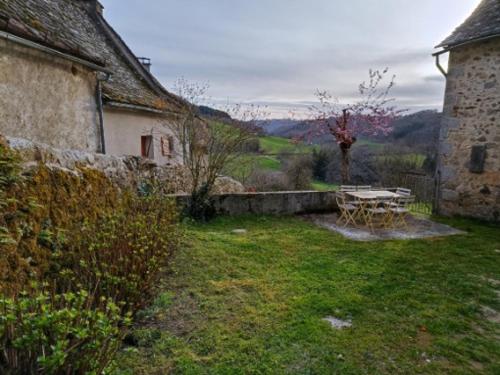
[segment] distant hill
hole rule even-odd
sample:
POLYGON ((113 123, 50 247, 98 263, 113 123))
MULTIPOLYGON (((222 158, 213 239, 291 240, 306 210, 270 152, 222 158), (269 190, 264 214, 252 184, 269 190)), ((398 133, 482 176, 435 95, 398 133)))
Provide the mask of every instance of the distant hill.
POLYGON ((395 141, 397 143, 413 148, 417 148, 422 151, 432 150, 437 147, 439 136, 440 125, 443 114, 436 111, 427 110, 429 111, 422 111, 405 116, 395 121, 393 131, 386 139, 395 141))
POLYGON ((257 125, 264 129, 267 134, 271 135, 275 135, 285 137, 284 135, 280 135, 297 125, 300 121, 293 120, 289 119, 271 119, 269 120, 257 121, 257 125))
POLYGON ((201 116, 210 118, 214 119, 225 120, 232 120, 231 116, 227 113, 223 111, 219 110, 206 106, 198 106, 198 111, 201 116))
MULTIPOLYGON (((381 137, 363 138, 382 143, 393 142, 421 150, 425 150, 433 148, 437 145, 442 114, 436 111, 426 110, 404 116, 398 119, 394 123, 394 130, 390 135, 381 137)), ((320 137, 316 136, 310 137, 312 126, 310 122, 298 120, 291 120, 281 119, 279 120, 267 120, 259 124, 266 134, 276 136, 287 138, 303 138, 316 144, 320 144, 333 143, 333 139, 327 135, 320 137)))

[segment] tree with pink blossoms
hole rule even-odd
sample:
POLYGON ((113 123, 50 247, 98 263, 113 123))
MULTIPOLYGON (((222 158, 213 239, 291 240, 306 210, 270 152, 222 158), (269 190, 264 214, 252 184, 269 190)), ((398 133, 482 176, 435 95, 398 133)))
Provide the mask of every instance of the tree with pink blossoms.
POLYGON ((352 104, 341 105, 339 100, 334 97, 327 91, 316 91, 316 97, 320 103, 311 107, 313 118, 310 134, 315 136, 332 135, 341 150, 341 179, 344 184, 350 182, 350 151, 358 136, 364 135, 369 136, 388 135, 392 130, 394 121, 404 110, 398 109, 394 104, 395 99, 388 96, 395 83, 395 76, 392 76, 388 84, 384 86, 384 80, 389 70, 387 68, 382 71, 370 69, 368 81, 362 82, 359 86, 359 92, 360 98, 352 104))

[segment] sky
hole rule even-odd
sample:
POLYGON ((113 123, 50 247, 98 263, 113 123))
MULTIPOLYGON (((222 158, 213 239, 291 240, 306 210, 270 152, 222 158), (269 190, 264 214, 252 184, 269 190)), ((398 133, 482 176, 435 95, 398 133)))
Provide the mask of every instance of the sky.
POLYGON ((440 109, 443 103, 445 80, 434 64, 434 47, 452 32, 479 4, 480 0, 182 0, 101 0, 106 18, 137 55, 151 58, 153 73, 167 89, 172 89, 177 79, 182 78, 194 83, 209 85, 210 104, 219 107, 226 103, 252 103, 266 106, 269 117, 288 117, 291 110, 298 117, 307 115, 308 108, 315 103, 315 91, 327 90, 342 102, 355 102, 359 84, 368 77, 368 70, 389 68, 389 72, 396 75, 396 84, 392 92, 398 106, 413 111, 424 109, 440 109))

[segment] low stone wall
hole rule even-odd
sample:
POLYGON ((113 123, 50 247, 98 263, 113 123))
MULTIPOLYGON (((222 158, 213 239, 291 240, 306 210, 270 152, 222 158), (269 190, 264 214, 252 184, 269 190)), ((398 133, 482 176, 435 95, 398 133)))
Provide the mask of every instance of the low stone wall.
MULTIPOLYGON (((301 214, 325 212, 331 212, 337 209, 334 192, 302 191, 284 192, 239 193, 227 194, 218 194, 213 196, 216 210, 218 215, 228 215, 232 216, 237 215, 251 214, 264 215, 284 215, 301 214)), ((186 206, 189 201, 190 197, 184 194, 171 195, 177 200, 178 205, 182 207, 186 206)))
MULTIPOLYGON (((136 156, 120 156, 106 155, 82 151, 57 149, 44 144, 20 138, 6 137, 9 147, 17 151, 22 161, 23 170, 29 170, 41 164, 52 170, 61 170, 65 172, 80 175, 83 168, 101 171, 118 187, 128 189, 136 189, 144 183, 148 183, 154 180, 160 184, 163 191, 167 193, 188 193, 191 189, 191 179, 187 169, 183 165, 163 166, 157 165, 154 161, 136 156)), ((244 191, 244 187, 238 182, 228 177, 221 176, 216 180, 215 189, 216 193, 231 193, 244 191)))

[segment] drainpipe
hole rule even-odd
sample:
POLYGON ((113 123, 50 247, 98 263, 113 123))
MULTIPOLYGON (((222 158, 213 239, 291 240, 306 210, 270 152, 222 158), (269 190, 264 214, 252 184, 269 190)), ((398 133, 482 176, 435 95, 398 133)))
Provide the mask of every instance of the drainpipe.
POLYGON ((104 75, 98 73, 97 76, 96 94, 96 98, 98 117, 99 122, 100 144, 100 153, 105 154, 106 152, 104 128, 103 101, 102 100, 102 82, 108 81, 110 77, 109 72, 104 75))
POLYGON ((442 66, 440 63, 440 55, 445 54, 443 53, 449 52, 446 50, 445 50, 438 52, 433 54, 433 55, 435 58, 435 62, 436 66, 439 70, 444 76, 445 77, 447 77, 448 73, 446 71, 442 66))

